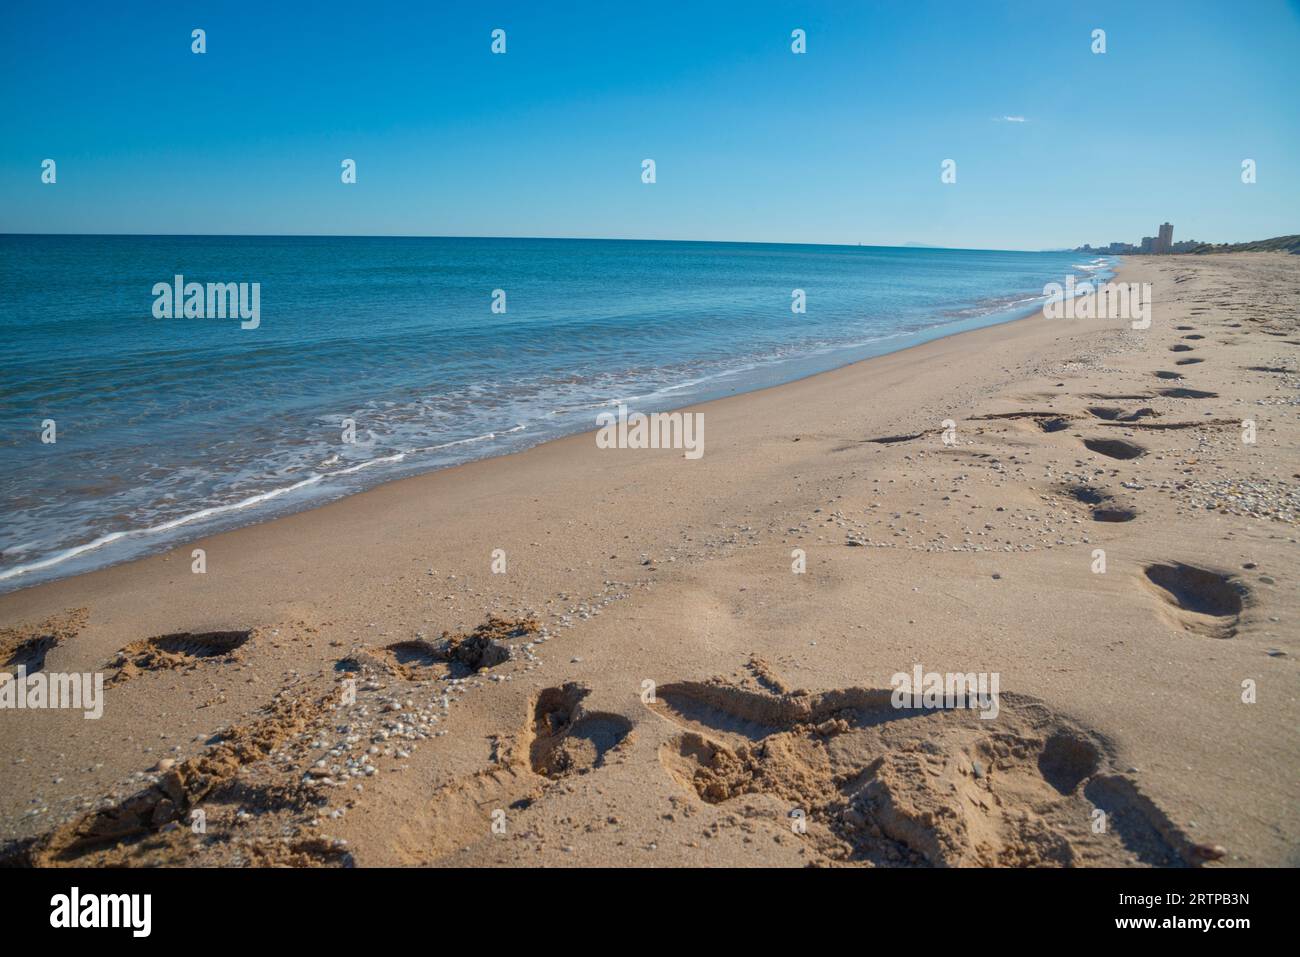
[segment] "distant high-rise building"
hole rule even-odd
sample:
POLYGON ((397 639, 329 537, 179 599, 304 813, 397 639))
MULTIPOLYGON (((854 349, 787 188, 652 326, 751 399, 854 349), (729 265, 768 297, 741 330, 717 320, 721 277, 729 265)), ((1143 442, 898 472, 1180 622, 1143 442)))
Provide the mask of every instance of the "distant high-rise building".
POLYGON ((1153 252, 1156 240, 1155 237, 1148 237, 1142 237, 1140 248, 1142 253, 1149 253, 1153 252))
POLYGON ((1172 250, 1173 242, 1173 225, 1167 222, 1159 226, 1158 236, 1153 251, 1156 253, 1168 253, 1172 250))

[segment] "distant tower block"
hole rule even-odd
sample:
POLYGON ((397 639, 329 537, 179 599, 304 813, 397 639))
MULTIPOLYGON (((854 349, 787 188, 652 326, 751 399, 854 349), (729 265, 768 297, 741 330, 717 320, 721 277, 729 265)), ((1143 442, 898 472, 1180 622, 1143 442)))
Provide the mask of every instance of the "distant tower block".
POLYGON ((1167 222, 1160 226, 1155 246, 1154 252, 1159 253, 1169 253, 1173 245, 1173 225, 1167 222))

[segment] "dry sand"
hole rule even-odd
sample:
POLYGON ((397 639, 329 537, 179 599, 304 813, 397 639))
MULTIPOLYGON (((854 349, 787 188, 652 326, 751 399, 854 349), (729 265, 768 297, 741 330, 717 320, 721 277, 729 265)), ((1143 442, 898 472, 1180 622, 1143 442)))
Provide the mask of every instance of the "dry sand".
POLYGON ((1119 279, 1154 283, 1154 325, 1140 332, 1117 320, 1027 320, 970 332, 772 389, 705 404, 706 454, 695 462, 672 450, 598 450, 591 434, 381 487, 309 512, 197 541, 169 553, 0 597, 0 664, 107 674, 103 719, 65 711, 0 711, 0 834, 11 862, 363 865, 1300 864, 1298 685, 1300 261, 1280 254, 1128 259, 1119 279), (970 710, 897 711, 889 703, 890 676, 918 665, 935 672, 997 672, 1002 696, 995 719, 970 710), (191 548, 206 549, 207 574, 190 573, 191 548), (943 444, 942 420, 956 422, 956 445, 943 444), (1257 422, 1257 442, 1242 442, 1244 419, 1257 422), (806 574, 792 572, 794 548, 806 553, 806 574), (495 549, 506 552, 506 573, 491 572, 495 549))

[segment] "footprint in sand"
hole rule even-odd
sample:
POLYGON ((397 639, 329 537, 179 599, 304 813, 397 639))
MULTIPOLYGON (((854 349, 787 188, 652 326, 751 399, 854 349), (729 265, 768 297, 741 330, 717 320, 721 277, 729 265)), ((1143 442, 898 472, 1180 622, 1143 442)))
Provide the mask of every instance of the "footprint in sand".
POLYGON ((1070 421, 1066 418, 1040 418, 1035 421, 1040 430, 1047 433, 1052 433, 1067 430, 1070 426, 1070 421))
POLYGON ((251 720, 225 729, 205 751, 164 771, 156 781, 125 797, 108 797, 99 806, 58 825, 43 834, 0 847, 0 866, 55 866, 61 864, 108 866, 172 863, 199 849, 188 830, 168 827, 202 803, 250 803, 264 808, 286 803, 315 804, 317 798, 303 785, 272 789, 258 787, 241 775, 244 768, 265 761, 274 751, 329 721, 338 693, 332 688, 319 694, 308 691, 277 696, 251 720))
POLYGON ((1094 417, 1108 421, 1127 423, 1135 422, 1144 418, 1159 415, 1156 411, 1149 407, 1142 407, 1130 412, 1126 412, 1118 407, 1092 406, 1087 409, 1094 417))
POLYGON ((24 625, 0 629, 0 672, 10 673, 23 666, 28 674, 33 674, 44 668, 47 655, 64 642, 80 633, 88 619, 88 610, 83 608, 50 617, 36 625, 24 625))
POLYGON ((1113 523, 1119 523, 1131 521, 1137 517, 1137 510, 1131 506, 1107 505, 1093 510, 1092 517, 1094 521, 1113 523))
POLYGON ((678 730, 659 750, 665 772, 706 805, 740 804, 751 823, 767 818, 773 828, 788 832, 792 809, 803 813, 802 839, 818 860, 855 864, 909 866, 1106 866, 1141 862, 1161 867, 1200 862, 1185 835, 1129 780, 1110 769, 1108 743, 1028 697, 1002 693, 996 720, 984 720, 973 709, 895 709, 890 691, 852 688, 820 693, 753 690, 716 680, 662 685, 652 709, 678 730), (1106 813, 1107 828, 1097 834, 1091 826, 1098 808, 1106 813))
POLYGON ((540 694, 534 707, 533 736, 529 749, 529 758, 534 773, 554 780, 603 766, 606 755, 624 741, 631 729, 631 723, 620 715, 603 712, 585 712, 580 705, 589 692, 584 686, 570 683, 558 688, 548 688, 540 694))
POLYGON ((1249 597, 1249 589, 1231 574, 1178 562, 1149 564, 1142 571, 1146 584, 1164 603, 1166 614, 1173 623, 1187 631, 1223 639, 1234 637, 1238 629, 1242 612, 1249 597))
POLYGON ((1146 454, 1148 449, 1138 444, 1124 439, 1107 439, 1092 438, 1083 440, 1083 444, 1091 451, 1112 458, 1122 460, 1130 460, 1138 458, 1146 454))
POLYGON ((1105 522, 1126 522, 1135 519, 1138 513, 1134 507, 1116 503, 1110 494, 1086 485, 1078 485, 1064 487, 1061 492, 1072 500, 1091 507, 1090 515, 1094 521, 1105 522))
POLYGON ((254 630, 197 633, 176 633, 138 640, 122 648, 108 665, 116 670, 108 679, 108 684, 117 684, 146 672, 176 669, 192 669, 207 660, 218 660, 228 663, 238 660, 240 651, 254 635, 254 630))
POLYGON ((527 809, 555 782, 598 771, 631 740, 632 722, 620 714, 587 710, 583 703, 590 693, 586 686, 571 683, 542 690, 532 701, 527 722, 518 733, 497 739, 494 765, 440 787, 426 806, 412 810, 411 821, 403 830, 399 843, 404 856, 412 862, 433 862, 454 851, 490 836, 494 812, 527 809))
POLYGON ((510 619, 490 615, 487 620, 469 632, 454 634, 446 632, 437 640, 418 638, 392 643, 382 647, 356 650, 335 665, 337 671, 360 671, 367 665, 406 680, 429 680, 443 678, 463 678, 475 673, 495 667, 511 659, 512 653, 507 641, 536 634, 541 626, 533 619, 510 619))
POLYGON ((1062 413, 1047 411, 1019 411, 1015 412, 987 414, 972 417, 971 421, 1010 420, 1031 419, 1036 426, 1043 432, 1052 433, 1065 430, 1070 427, 1071 417, 1062 413))
POLYGON ((925 431, 911 434, 903 434, 888 436, 866 439, 866 443, 879 444, 890 444, 911 441, 920 438, 926 434, 925 431))

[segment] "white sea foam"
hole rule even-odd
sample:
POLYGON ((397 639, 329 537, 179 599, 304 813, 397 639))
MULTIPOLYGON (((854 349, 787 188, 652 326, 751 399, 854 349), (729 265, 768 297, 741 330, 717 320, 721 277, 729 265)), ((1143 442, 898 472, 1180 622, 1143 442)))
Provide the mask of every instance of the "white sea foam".
MULTIPOLYGON (((516 450, 564 434, 591 428, 591 412, 625 404, 647 412, 668 410, 740 390, 775 384, 928 338, 987 323, 1031 307, 1044 297, 1018 294, 1019 281, 1009 281, 1010 296, 998 299, 996 284, 984 283, 958 316, 903 299, 890 299, 892 285, 863 285, 857 301, 843 294, 813 297, 820 312, 797 318, 759 313, 746 317, 732 296, 688 331, 673 322, 678 303, 667 305, 661 329, 657 300, 644 298, 632 314, 647 317, 625 329, 625 324, 561 319, 544 362, 533 361, 552 339, 534 340, 525 365, 470 355, 469 373, 454 359, 418 372, 367 402, 350 395, 345 409, 305 413, 291 404, 283 411, 269 395, 265 406, 276 411, 256 427, 222 436, 212 448, 181 433, 169 456, 144 449, 132 460, 132 435, 120 447, 121 482, 78 497, 34 474, 32 486, 45 497, 6 516, 6 532, 22 544, 4 544, 0 562, 17 564, 0 571, 0 584, 56 576, 59 565, 77 571, 172 546, 184 535, 197 537, 357 491, 391 478, 516 450), (340 415, 361 422, 364 441, 341 446, 336 439, 340 415), (438 385, 413 385, 414 376, 438 385)), ((967 294, 958 284, 925 293, 958 305, 967 294)), ((371 372, 389 369, 377 359, 354 374, 367 389, 371 372)), ((195 402, 212 401, 194 377, 183 379, 195 402)), ((1111 266, 1107 259, 1074 267, 1089 278, 1111 266)), ((157 411, 150 397, 141 393, 146 415, 157 411)), ((272 364, 281 360, 270 351, 261 359, 272 364)))
MULTIPOLYGON (((121 540, 159 535, 186 525, 255 507, 308 487, 314 486, 331 477, 358 473, 376 466, 401 462, 411 455, 438 451, 458 446, 492 440, 499 435, 514 434, 522 431, 527 427, 521 424, 510 428, 458 440, 404 451, 371 459, 328 473, 317 474, 284 486, 264 491, 235 502, 203 508, 169 520, 146 527, 112 532, 85 543, 68 548, 34 562, 0 571, 0 581, 6 580, 54 567, 82 555, 121 540)), ((13 552, 22 550, 16 547, 7 550, 13 552)))

